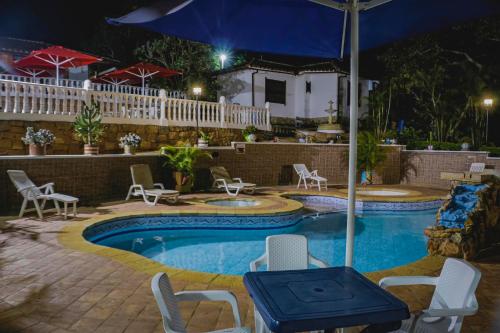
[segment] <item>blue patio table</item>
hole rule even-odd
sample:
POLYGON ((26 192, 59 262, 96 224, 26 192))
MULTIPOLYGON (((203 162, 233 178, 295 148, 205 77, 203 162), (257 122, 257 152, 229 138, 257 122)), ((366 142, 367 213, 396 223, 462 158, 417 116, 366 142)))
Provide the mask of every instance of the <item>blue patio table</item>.
POLYGON ((401 321, 410 317, 409 311, 406 304, 372 282, 351 267, 333 267, 331 268, 284 271, 258 272, 249 272, 244 275, 244 283, 258 310, 269 329, 274 332, 281 333, 321 330, 331 330, 338 328, 365 325, 369 325, 365 332, 386 332, 398 329, 401 325, 401 321))

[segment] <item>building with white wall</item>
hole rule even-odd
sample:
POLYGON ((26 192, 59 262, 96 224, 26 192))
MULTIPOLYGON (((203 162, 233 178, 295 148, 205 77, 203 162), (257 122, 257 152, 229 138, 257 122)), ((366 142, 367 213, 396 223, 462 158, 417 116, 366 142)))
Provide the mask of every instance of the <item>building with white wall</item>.
MULTIPOLYGON (((326 121, 327 115, 325 111, 329 106, 328 101, 333 101, 334 109, 339 110, 342 116, 349 117, 349 83, 348 74, 344 71, 334 62, 326 62, 302 66, 295 66, 273 62, 259 60, 255 60, 244 65, 227 69, 217 75, 220 87, 219 96, 225 96, 227 102, 244 105, 262 107, 266 102, 270 103, 272 122, 293 121, 298 120, 317 123, 326 121)), ((360 79, 360 109, 359 113, 361 118, 368 110, 367 97, 375 82, 371 80, 360 79)))

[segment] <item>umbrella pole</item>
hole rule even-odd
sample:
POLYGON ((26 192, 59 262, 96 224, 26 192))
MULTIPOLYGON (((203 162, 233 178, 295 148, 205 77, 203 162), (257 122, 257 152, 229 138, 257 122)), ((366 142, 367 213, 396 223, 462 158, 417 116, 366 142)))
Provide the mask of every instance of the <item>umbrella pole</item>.
POLYGON ((56 63, 56 85, 59 86, 59 63, 56 63))
POLYGON ((348 185, 348 207, 347 218, 346 241, 346 249, 345 266, 352 266, 353 257, 354 239, 355 226, 356 180, 357 148, 358 109, 358 89, 359 33, 359 23, 358 0, 352 0, 350 9, 351 17, 351 42, 350 85, 350 121, 349 144, 349 162, 348 185))

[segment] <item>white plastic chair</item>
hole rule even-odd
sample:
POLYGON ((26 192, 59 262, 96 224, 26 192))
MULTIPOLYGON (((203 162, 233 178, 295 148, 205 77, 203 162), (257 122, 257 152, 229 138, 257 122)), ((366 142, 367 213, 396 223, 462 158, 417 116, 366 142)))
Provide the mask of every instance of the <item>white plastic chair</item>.
MULTIPOLYGON (((302 235, 285 234, 283 235, 268 236, 266 239, 266 252, 260 257, 250 263, 250 271, 254 272, 258 270, 259 266, 266 264, 268 271, 296 270, 303 269, 308 269, 309 265, 316 266, 320 268, 325 268, 329 265, 310 254, 308 250, 308 241, 306 237, 302 235)), ((254 306, 255 327, 256 333, 270 332, 269 331, 257 309, 254 306)))
POLYGON ((485 163, 471 163, 469 171, 469 173, 480 173, 484 172, 485 167, 485 163))
POLYGON ((464 316, 474 315, 478 310, 478 304, 475 295, 475 291, 478 285, 481 275, 480 271, 470 264, 463 260, 447 258, 439 277, 415 276, 387 277, 380 280, 379 285, 383 288, 391 286, 420 285, 436 285, 435 290, 429 308, 411 316, 411 318, 403 322, 402 328, 395 332, 421 333, 428 332, 448 332, 459 333, 461 329, 464 316))
POLYGON ((214 180, 212 187, 220 189, 225 189, 226 193, 230 196, 237 196, 241 190, 242 191, 247 194, 254 194, 256 189, 256 184, 243 182, 241 178, 235 178, 231 177, 227 170, 222 166, 217 166, 215 167, 210 167, 210 171, 214 180))
POLYGON ((26 210, 29 201, 33 202, 36 211, 40 219, 43 219, 43 212, 47 200, 53 200, 53 201, 58 213, 60 213, 60 208, 58 202, 50 196, 54 193, 54 183, 51 182, 41 186, 36 186, 29 178, 23 170, 7 170, 7 173, 17 190, 24 198, 20 210, 19 217, 22 217, 26 211, 30 211, 34 209, 26 210), (38 201, 41 200, 41 203, 38 201))
POLYGON ((157 273, 153 278, 151 282, 152 291, 162 316, 164 331, 175 333, 185 333, 186 331, 184 322, 179 311, 178 302, 187 301, 226 301, 231 305, 236 327, 234 328, 220 330, 212 332, 229 333, 251 333, 250 329, 245 327, 241 327, 241 321, 236 297, 231 292, 222 290, 185 291, 174 293, 167 274, 163 273, 157 273))
POLYGON ((151 205, 156 205, 161 198, 165 198, 170 203, 176 203, 180 192, 173 190, 168 190, 164 189, 164 185, 161 183, 154 183, 149 165, 145 164, 135 164, 130 166, 131 174, 133 183, 130 187, 126 199, 129 200, 131 196, 141 196, 146 204, 151 205), (148 200, 148 197, 153 197, 154 199, 152 202, 148 200))
POLYGON ((295 170, 299 177, 297 188, 301 187, 300 185, 302 181, 306 190, 307 188, 307 180, 311 180, 311 186, 317 186, 319 192, 323 187, 326 191, 328 189, 327 184, 327 179, 318 175, 317 170, 310 172, 304 164, 292 164, 295 170))

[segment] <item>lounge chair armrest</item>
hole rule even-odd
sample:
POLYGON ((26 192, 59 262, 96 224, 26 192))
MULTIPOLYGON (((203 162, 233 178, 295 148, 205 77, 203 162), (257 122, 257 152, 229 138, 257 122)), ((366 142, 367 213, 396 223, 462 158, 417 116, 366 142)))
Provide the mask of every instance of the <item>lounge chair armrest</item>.
POLYGON ((420 276, 394 276, 392 277, 385 277, 379 281, 379 286, 383 288, 394 286, 417 285, 436 285, 439 278, 438 277, 420 276))
POLYGON ((263 255, 256 259, 250 262, 250 271, 253 272, 257 271, 260 266, 266 263, 267 259, 267 255, 265 252, 263 255))
POLYGON ((34 185, 32 185, 30 186, 23 187, 18 189, 17 192, 20 193, 24 191, 28 191, 33 189, 38 187, 34 185))
POLYGON ((213 187, 218 186, 221 182, 222 184, 222 186, 227 187, 227 183, 225 179, 221 178, 217 179, 215 179, 213 185, 213 187))
POLYGON ((45 189, 44 195, 45 194, 49 194, 54 193, 54 185, 56 185, 52 182, 48 183, 38 187, 39 190, 45 189))
POLYGON ((468 316, 476 314, 478 310, 478 307, 467 307, 465 308, 457 308, 435 309, 431 309, 423 310, 421 316, 420 315, 421 318, 430 317, 439 317, 462 316, 468 316))
POLYGON ((308 258, 309 264, 311 264, 319 268, 326 268, 330 266, 325 262, 315 257, 310 254, 309 253, 308 258))
POLYGON ((161 183, 154 183, 153 186, 158 187, 158 188, 163 190, 164 189, 165 189, 163 184, 161 183))
POLYGON ((187 301, 226 301, 231 305, 235 322, 236 327, 241 327, 241 322, 237 300, 234 294, 228 291, 222 290, 209 290, 205 291, 184 291, 176 293, 176 298, 178 302, 187 301))
POLYGON ((318 176, 318 170, 314 170, 309 173, 313 176, 318 176))
POLYGON ((238 177, 232 179, 235 181, 238 181, 239 183, 243 183, 242 179, 238 177))

